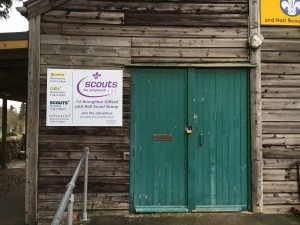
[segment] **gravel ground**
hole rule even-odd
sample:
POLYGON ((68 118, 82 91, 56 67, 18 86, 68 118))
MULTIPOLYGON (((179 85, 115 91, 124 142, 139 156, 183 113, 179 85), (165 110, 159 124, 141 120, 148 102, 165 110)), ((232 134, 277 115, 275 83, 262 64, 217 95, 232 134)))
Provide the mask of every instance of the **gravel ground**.
POLYGON ((19 185, 25 182, 25 169, 23 168, 10 168, 8 169, 0 169, 0 197, 8 193, 14 189, 19 185))

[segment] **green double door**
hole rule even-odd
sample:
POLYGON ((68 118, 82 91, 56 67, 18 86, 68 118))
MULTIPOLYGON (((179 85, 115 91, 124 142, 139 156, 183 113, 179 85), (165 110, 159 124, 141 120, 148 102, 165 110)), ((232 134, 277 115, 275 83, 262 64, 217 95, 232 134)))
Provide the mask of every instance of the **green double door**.
POLYGON ((248 123, 249 119, 248 73, 247 69, 153 69, 132 69, 131 131, 130 205, 133 212, 182 212, 205 211, 236 211, 249 210, 249 127, 248 123))

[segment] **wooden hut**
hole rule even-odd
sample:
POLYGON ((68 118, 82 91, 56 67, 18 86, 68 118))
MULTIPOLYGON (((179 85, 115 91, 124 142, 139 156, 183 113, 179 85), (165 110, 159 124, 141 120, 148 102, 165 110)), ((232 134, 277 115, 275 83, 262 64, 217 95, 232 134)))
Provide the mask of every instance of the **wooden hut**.
POLYGON ((27 98, 27 81, 28 49, 28 32, 18 32, 14 33, 0 33, 0 50, 1 54, 0 63, 0 98, 7 98, 11 100, 17 101, 26 102, 27 98))
POLYGON ((0 33, 0 97, 3 102, 2 113, 2 117, 0 121, 1 141, 0 154, 2 155, 1 160, 1 168, 6 168, 6 152, 7 146, 6 142, 7 126, 7 100, 11 100, 23 102, 27 102, 27 85, 28 63, 28 32, 16 32, 12 33, 0 33))
MULTIPOLYGON (((152 1, 142 0, 138 1, 48 0, 30 0, 25 3, 29 21, 29 63, 26 210, 27 222, 43 224, 52 218, 84 146, 90 147, 89 212, 190 212, 213 211, 247 211, 269 213, 284 213, 290 211, 291 205, 299 203, 297 189, 295 162, 300 159, 300 133, 299 96, 300 63, 299 59, 300 29, 295 27, 260 26, 259 1, 249 0, 221 0, 185 1, 176 0, 152 1), (73 71, 84 70, 119 70, 123 71, 122 126, 47 126, 48 100, 47 74, 51 70, 68 69, 73 71), (265 39, 262 47, 247 44, 251 38, 259 38, 261 33, 265 39)), ((82 180, 79 180, 78 187, 82 186, 82 180)))

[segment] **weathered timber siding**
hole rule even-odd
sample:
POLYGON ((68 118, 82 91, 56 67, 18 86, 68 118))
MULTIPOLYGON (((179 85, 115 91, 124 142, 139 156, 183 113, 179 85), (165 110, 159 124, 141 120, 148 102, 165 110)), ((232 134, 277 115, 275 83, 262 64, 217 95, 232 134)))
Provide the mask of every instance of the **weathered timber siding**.
POLYGON ((94 64, 85 57, 95 57, 95 54, 107 64, 123 65, 127 63, 160 62, 237 62, 248 61, 248 53, 246 45, 248 18, 248 10, 247 1, 231 1, 220 3, 216 1, 209 1, 202 3, 188 3, 179 1, 175 2, 169 1, 162 2, 150 1, 129 1, 125 3, 121 1, 91 1, 87 4, 85 0, 77 0, 69 2, 58 8, 47 13, 43 17, 42 30, 47 40, 45 48, 55 48, 43 57, 50 64, 60 61, 64 61, 68 64, 88 63, 94 64), (65 45, 73 45, 74 57, 67 56, 72 54, 65 45), (53 43, 58 39, 59 45, 53 43), (99 42, 90 40, 96 38, 99 42), (102 52, 98 50, 105 46, 102 52), (54 54, 60 54, 59 58, 54 54), (102 44, 103 39, 107 42, 102 44), (120 47, 119 50, 113 47, 120 47))
POLYGON ((263 138, 262 142, 263 146, 264 170, 263 168, 264 206, 264 213, 270 213, 285 212, 290 211, 292 204, 299 204, 298 190, 296 179, 296 169, 295 162, 300 160, 300 56, 300 28, 262 27, 262 33, 265 38, 265 42, 262 47, 262 102, 263 138))
MULTIPOLYGON (((247 45, 248 27, 248 0, 237 0, 177 1, 100 1, 72 0, 42 15, 41 30, 41 78, 39 155, 38 170, 39 174, 38 185, 38 213, 40 221, 51 216, 56 209, 61 196, 77 162, 80 158, 82 146, 87 146, 91 148, 90 161, 89 198, 88 210, 129 210, 129 162, 125 155, 129 152, 130 126, 130 70, 126 68, 124 72, 124 126, 120 128, 94 127, 46 127, 46 68, 122 69, 127 65, 133 63, 166 62, 170 63, 183 62, 191 63, 198 62, 245 62, 249 61, 247 45)), ((75 192, 79 192, 83 185, 81 176, 75 192)), ((75 209, 80 204, 76 202, 75 209)))

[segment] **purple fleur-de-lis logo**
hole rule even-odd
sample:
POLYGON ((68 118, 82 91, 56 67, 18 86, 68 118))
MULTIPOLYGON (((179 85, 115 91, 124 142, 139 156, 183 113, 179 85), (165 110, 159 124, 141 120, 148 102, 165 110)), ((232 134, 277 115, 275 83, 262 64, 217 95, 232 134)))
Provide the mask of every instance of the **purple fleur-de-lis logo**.
POLYGON ((94 74, 91 75, 95 78, 93 79, 99 79, 97 78, 101 77, 101 74, 97 72, 94 74))

